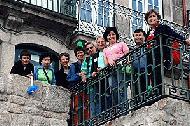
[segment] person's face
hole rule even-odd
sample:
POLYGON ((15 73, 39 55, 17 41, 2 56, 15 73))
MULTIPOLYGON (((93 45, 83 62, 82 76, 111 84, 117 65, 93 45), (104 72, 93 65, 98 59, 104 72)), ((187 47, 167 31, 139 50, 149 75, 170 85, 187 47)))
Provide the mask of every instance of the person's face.
POLYGON ((158 17, 154 12, 152 13, 148 16, 148 24, 151 26, 156 26, 158 24, 159 20, 158 21, 158 17))
POLYGON ((49 67, 51 63, 51 58, 49 57, 45 57, 41 60, 43 61, 41 62, 44 67, 49 67))
POLYGON ((104 39, 103 38, 99 38, 97 39, 97 43, 98 49, 102 50, 100 49, 104 49, 106 44, 104 39))
POLYGON ((63 55, 60 59, 60 61, 61 65, 66 66, 68 66, 69 60, 69 58, 63 55))
POLYGON ((93 46, 95 45, 89 44, 86 46, 86 48, 88 55, 92 55, 96 53, 96 48, 93 46))
POLYGON ((82 51, 77 51, 77 56, 76 56, 78 60, 84 60, 84 52, 82 51))
POLYGON ((134 40, 137 45, 139 45, 143 44, 143 43, 145 40, 145 38, 142 32, 138 32, 140 33, 136 33, 132 34, 134 35, 134 40))
POLYGON ((25 65, 29 64, 30 58, 29 56, 22 56, 21 59, 22 64, 25 65))
POLYGON ((110 31, 110 32, 107 37, 108 42, 111 44, 117 43, 115 42, 117 41, 116 34, 112 31, 110 31))

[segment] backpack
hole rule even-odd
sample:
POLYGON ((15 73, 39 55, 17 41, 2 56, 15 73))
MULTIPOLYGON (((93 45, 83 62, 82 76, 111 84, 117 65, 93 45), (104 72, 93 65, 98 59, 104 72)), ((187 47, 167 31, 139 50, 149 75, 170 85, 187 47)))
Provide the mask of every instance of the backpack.
POLYGON ((173 60, 173 64, 176 65, 180 63, 180 45, 178 41, 176 40, 174 40, 171 46, 172 50, 171 51, 173 60))

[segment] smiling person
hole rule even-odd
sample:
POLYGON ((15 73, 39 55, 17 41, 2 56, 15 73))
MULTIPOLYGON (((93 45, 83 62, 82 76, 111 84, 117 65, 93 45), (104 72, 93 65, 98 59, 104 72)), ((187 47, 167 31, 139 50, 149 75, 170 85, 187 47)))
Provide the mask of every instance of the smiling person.
POLYGON ((139 99, 139 94, 140 94, 146 91, 146 72, 147 62, 146 47, 145 47, 141 45, 145 44, 145 40, 146 34, 143 30, 144 29, 136 29, 133 34, 134 40, 135 44, 136 42, 135 50, 132 55, 133 59, 132 65, 133 67, 133 82, 132 87, 134 88, 133 91, 134 92, 133 94, 135 98, 136 103, 138 102, 137 99, 139 99))
POLYGON ((35 66, 34 69, 34 79, 37 80, 38 80, 45 84, 50 85, 55 85, 56 81, 55 80, 54 70, 51 66, 50 64, 52 63, 52 59, 51 54, 47 53, 44 53, 41 55, 40 56, 39 62, 40 66, 35 66))
POLYGON ((190 45, 190 40, 184 38, 184 37, 177 33, 172 29, 168 26, 163 24, 160 24, 160 21, 161 17, 158 12, 157 12, 153 9, 152 9, 145 14, 145 19, 150 28, 150 29, 147 34, 146 41, 152 41, 151 42, 151 44, 148 44, 148 48, 151 50, 150 53, 147 58, 148 60, 148 66, 152 66, 154 64, 158 67, 152 68, 150 68, 149 71, 152 71, 152 75, 151 73, 152 78, 150 83, 151 83, 159 89, 159 94, 163 93, 162 92, 162 91, 161 82, 162 84, 161 68, 160 63, 161 65, 161 55, 163 52, 163 59, 164 69, 164 73, 171 69, 172 63, 171 64, 172 58, 171 60, 172 56, 173 55, 173 60, 174 62, 175 58, 173 54, 171 53, 171 47, 168 47, 168 45, 173 44, 174 40, 180 41, 186 43, 184 44, 190 45), (159 35, 161 35, 161 39, 160 41, 159 35), (154 54, 154 58, 153 59, 152 54, 154 54), (155 40, 153 41, 150 40, 155 40), (162 52, 161 50, 162 48, 162 52))
POLYGON ((68 88, 69 84, 66 78, 67 78, 67 75, 70 67, 69 64, 70 56, 69 54, 65 52, 66 53, 61 53, 59 56, 60 63, 61 65, 61 69, 59 70, 55 73, 56 83, 57 86, 61 86, 67 88, 68 88))
MULTIPOLYGON (((119 38, 119 35, 117 30, 116 27, 107 27, 103 35, 104 38, 106 42, 110 42, 109 43, 108 47, 103 50, 104 54, 104 58, 106 66, 107 65, 114 66, 116 61, 117 60, 122 57, 128 53, 129 53, 129 49, 126 43, 122 42, 118 42, 119 38)), ((117 84, 119 83, 117 82, 123 82, 124 74, 123 72, 122 74, 122 70, 120 70, 118 71, 116 73, 116 71, 108 78, 109 86, 110 86, 112 91, 111 90, 113 97, 113 102, 107 103, 110 105, 115 105, 125 100, 124 97, 124 91, 118 92, 118 85, 123 86, 124 86, 124 83, 117 84), (121 99, 118 99, 118 94, 120 94, 119 98, 121 99), (114 104, 111 104, 112 103, 114 104)))
POLYGON ((22 76, 27 76, 31 74, 31 71, 33 74, 34 68, 34 67, 32 63, 30 63, 31 55, 29 51, 27 50, 22 50, 22 52, 20 54, 20 60, 15 63, 10 72, 12 74, 18 74, 22 76))

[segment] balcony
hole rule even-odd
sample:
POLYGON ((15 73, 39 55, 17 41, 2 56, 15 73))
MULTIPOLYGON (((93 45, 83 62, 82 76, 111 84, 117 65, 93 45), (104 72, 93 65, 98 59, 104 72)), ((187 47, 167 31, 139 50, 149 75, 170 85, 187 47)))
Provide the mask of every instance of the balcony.
POLYGON ((15 3, 26 4, 24 5, 32 6, 30 5, 36 6, 44 10, 50 10, 50 11, 65 15, 73 17, 76 17, 76 0, 12 0, 10 1, 15 1, 15 3))
POLYGON ((190 61, 189 63, 190 55, 190 51, 189 47, 184 44, 184 42, 177 40, 179 44, 179 48, 174 48, 172 45, 175 39, 165 35, 160 35, 155 39, 160 41, 158 45, 154 45, 154 40, 148 42, 138 48, 134 49, 128 54, 117 61, 115 67, 108 66, 100 71, 98 75, 94 78, 89 78, 86 83, 80 83, 76 86, 71 89, 72 93, 71 101, 72 101, 71 107, 71 111, 72 125, 75 126, 100 125, 104 124, 109 121, 122 116, 127 116, 127 114, 140 108, 144 106, 151 105, 159 100, 164 98, 169 97, 186 101, 190 103, 190 88, 189 79, 190 61), (146 56, 148 60, 145 68, 140 68, 140 58, 146 56), (176 63, 173 54, 174 51, 180 53, 180 58, 179 63, 176 63), (163 44, 162 39, 163 37, 167 37, 166 44, 163 44), (147 47, 147 45, 151 45, 151 48, 147 47))
POLYGON ((28 33, 35 33, 49 36, 54 39, 57 40, 64 45, 66 45, 69 49, 70 47, 71 43, 70 39, 74 31, 77 27, 78 22, 76 16, 76 2, 75 0, 71 1, 64 1, 64 3, 58 0, 57 1, 53 0, 2 0, 0 3, 0 22, 2 27, 7 30, 22 34, 27 32, 28 33))

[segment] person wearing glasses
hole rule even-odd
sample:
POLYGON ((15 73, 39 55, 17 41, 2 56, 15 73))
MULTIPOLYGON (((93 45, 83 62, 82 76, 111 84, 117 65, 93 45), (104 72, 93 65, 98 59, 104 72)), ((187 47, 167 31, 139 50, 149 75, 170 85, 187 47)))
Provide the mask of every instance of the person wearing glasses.
POLYGON ((32 63, 30 63, 31 55, 29 51, 27 50, 22 50, 22 52, 20 54, 20 60, 15 63, 10 72, 10 74, 17 74, 23 76, 30 76, 31 72, 33 73, 34 69, 34 67, 32 63))
MULTIPOLYGON (((85 45, 86 53, 87 54, 84 61, 83 62, 81 68, 81 72, 82 80, 83 82, 88 84, 88 78, 93 77, 95 77, 97 73, 98 66, 97 61, 98 60, 97 57, 97 49, 94 44, 95 43, 89 42, 88 41, 85 45)), ((87 93, 88 97, 89 95, 90 107, 90 117, 93 117, 98 114, 100 110, 99 101, 97 101, 95 97, 96 97, 96 93, 98 92, 98 87, 97 83, 92 84, 94 85, 89 85, 87 93)))

